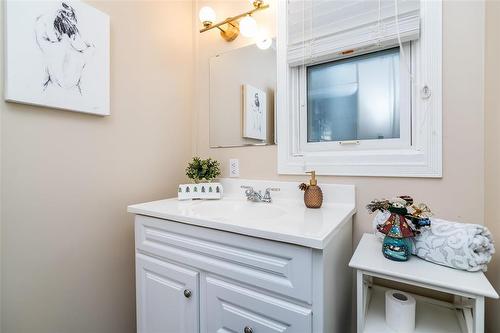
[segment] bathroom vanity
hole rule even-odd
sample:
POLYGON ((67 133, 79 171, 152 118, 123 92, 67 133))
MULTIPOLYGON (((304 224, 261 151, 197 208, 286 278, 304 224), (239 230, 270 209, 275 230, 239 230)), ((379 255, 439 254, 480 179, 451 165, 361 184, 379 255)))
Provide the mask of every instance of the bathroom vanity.
POLYGON ((343 185, 322 185, 325 200, 322 209, 306 209, 296 183, 235 180, 222 180, 225 196, 222 200, 206 201, 180 201, 176 198, 129 206, 128 211, 135 214, 137 321, 137 331, 143 333, 235 332, 252 333, 277 332, 301 333, 316 332, 347 332, 351 329, 352 285, 353 274, 348 265, 352 251, 352 217, 355 212, 355 186, 343 185), (241 185, 253 186, 256 190, 268 187, 281 188, 273 195, 271 203, 249 202, 245 197, 241 185))

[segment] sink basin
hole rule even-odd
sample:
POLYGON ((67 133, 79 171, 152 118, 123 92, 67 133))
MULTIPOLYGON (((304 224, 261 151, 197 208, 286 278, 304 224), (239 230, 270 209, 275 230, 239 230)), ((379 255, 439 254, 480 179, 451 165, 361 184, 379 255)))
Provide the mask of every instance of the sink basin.
POLYGON ((223 219, 238 216, 251 219, 273 219, 285 215, 287 210, 271 203, 257 203, 245 201, 232 201, 219 200, 215 201, 210 201, 196 202, 189 208, 193 214, 212 219, 223 219))

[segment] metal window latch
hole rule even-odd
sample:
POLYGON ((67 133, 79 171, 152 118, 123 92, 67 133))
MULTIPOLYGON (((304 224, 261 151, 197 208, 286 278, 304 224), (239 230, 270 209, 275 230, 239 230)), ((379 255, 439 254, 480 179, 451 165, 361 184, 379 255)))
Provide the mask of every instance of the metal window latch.
POLYGON ((424 99, 429 99, 431 96, 431 90, 428 85, 424 85, 421 90, 421 98, 424 99))

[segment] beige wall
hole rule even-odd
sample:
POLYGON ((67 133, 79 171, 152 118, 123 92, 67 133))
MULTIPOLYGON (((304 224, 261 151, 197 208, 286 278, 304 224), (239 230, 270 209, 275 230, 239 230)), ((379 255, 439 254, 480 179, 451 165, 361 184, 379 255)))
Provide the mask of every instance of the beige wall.
POLYGON ((184 179, 183 168, 191 154, 192 64, 193 55, 192 36, 192 3, 188 1, 95 1, 94 5, 111 16, 111 91, 112 115, 104 118, 95 116, 0 102, 1 125, 2 227, 2 333, 118 333, 135 332, 135 306, 133 217, 125 212, 127 204, 174 196, 176 184, 184 179))
MULTIPOLYGON (((357 188, 358 213, 355 219, 354 240, 358 242, 363 232, 370 231, 370 217, 363 208, 372 198, 389 197, 399 194, 409 194, 420 200, 428 203, 438 216, 449 219, 475 223, 483 223, 484 215, 484 156, 482 135, 473 135, 473 133, 483 133, 484 126, 483 103, 483 59, 484 37, 484 2, 444 2, 443 32, 444 36, 443 73, 444 81, 443 124, 443 155, 444 175, 443 179, 403 178, 340 177, 320 177, 318 181, 355 184, 357 188)), ((228 176, 227 167, 229 158, 240 158, 240 177, 247 178, 306 180, 306 176, 277 176, 276 147, 251 147, 220 149, 209 149, 208 144, 208 57, 219 49, 226 50, 252 41, 241 37, 233 44, 224 42, 216 33, 208 34, 195 34, 195 44, 197 51, 197 102, 195 131, 195 151, 202 156, 209 156, 219 159, 223 165, 223 176, 228 176)), ((210 4, 218 12, 235 10, 236 4, 231 1, 215 1, 210 4)), ((256 13, 255 18, 261 24, 273 27, 273 16, 262 16, 256 13)), ((201 1, 198 6, 205 5, 201 1)))
MULTIPOLYGON (((498 244, 500 244, 500 220, 498 208, 500 201, 500 103, 499 95, 500 89, 500 40, 497 33, 500 29, 500 1, 488 1, 486 4, 486 38, 485 61, 485 173, 485 222, 497 241, 497 253, 489 267, 487 275, 498 291, 500 291, 500 251, 498 244)), ((496 300, 487 302, 487 326, 488 332, 500 332, 500 301, 496 300)))

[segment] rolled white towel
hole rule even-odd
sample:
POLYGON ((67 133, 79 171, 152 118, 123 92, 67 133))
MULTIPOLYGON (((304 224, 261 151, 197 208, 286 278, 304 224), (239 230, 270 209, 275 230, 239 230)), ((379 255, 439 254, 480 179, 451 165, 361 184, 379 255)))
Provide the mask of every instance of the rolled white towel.
POLYGON ((490 232, 485 226, 474 224, 461 223, 438 219, 431 219, 431 224, 430 228, 425 228, 421 230, 421 234, 414 238, 414 254, 428 261, 458 269, 470 271, 487 271, 487 265, 490 261, 495 251, 493 240, 490 232))
MULTIPOLYGON (((473 271, 486 271, 488 262, 489 264, 495 251, 494 244, 491 234, 485 226, 480 225, 455 222, 435 218, 431 218, 431 227, 420 229, 421 233, 414 238, 413 254, 425 260, 438 264, 462 270, 473 271)), ((385 236, 377 231, 376 226, 386 221, 390 214, 386 212, 379 212, 375 217, 372 223, 375 234, 381 239, 385 236)))

